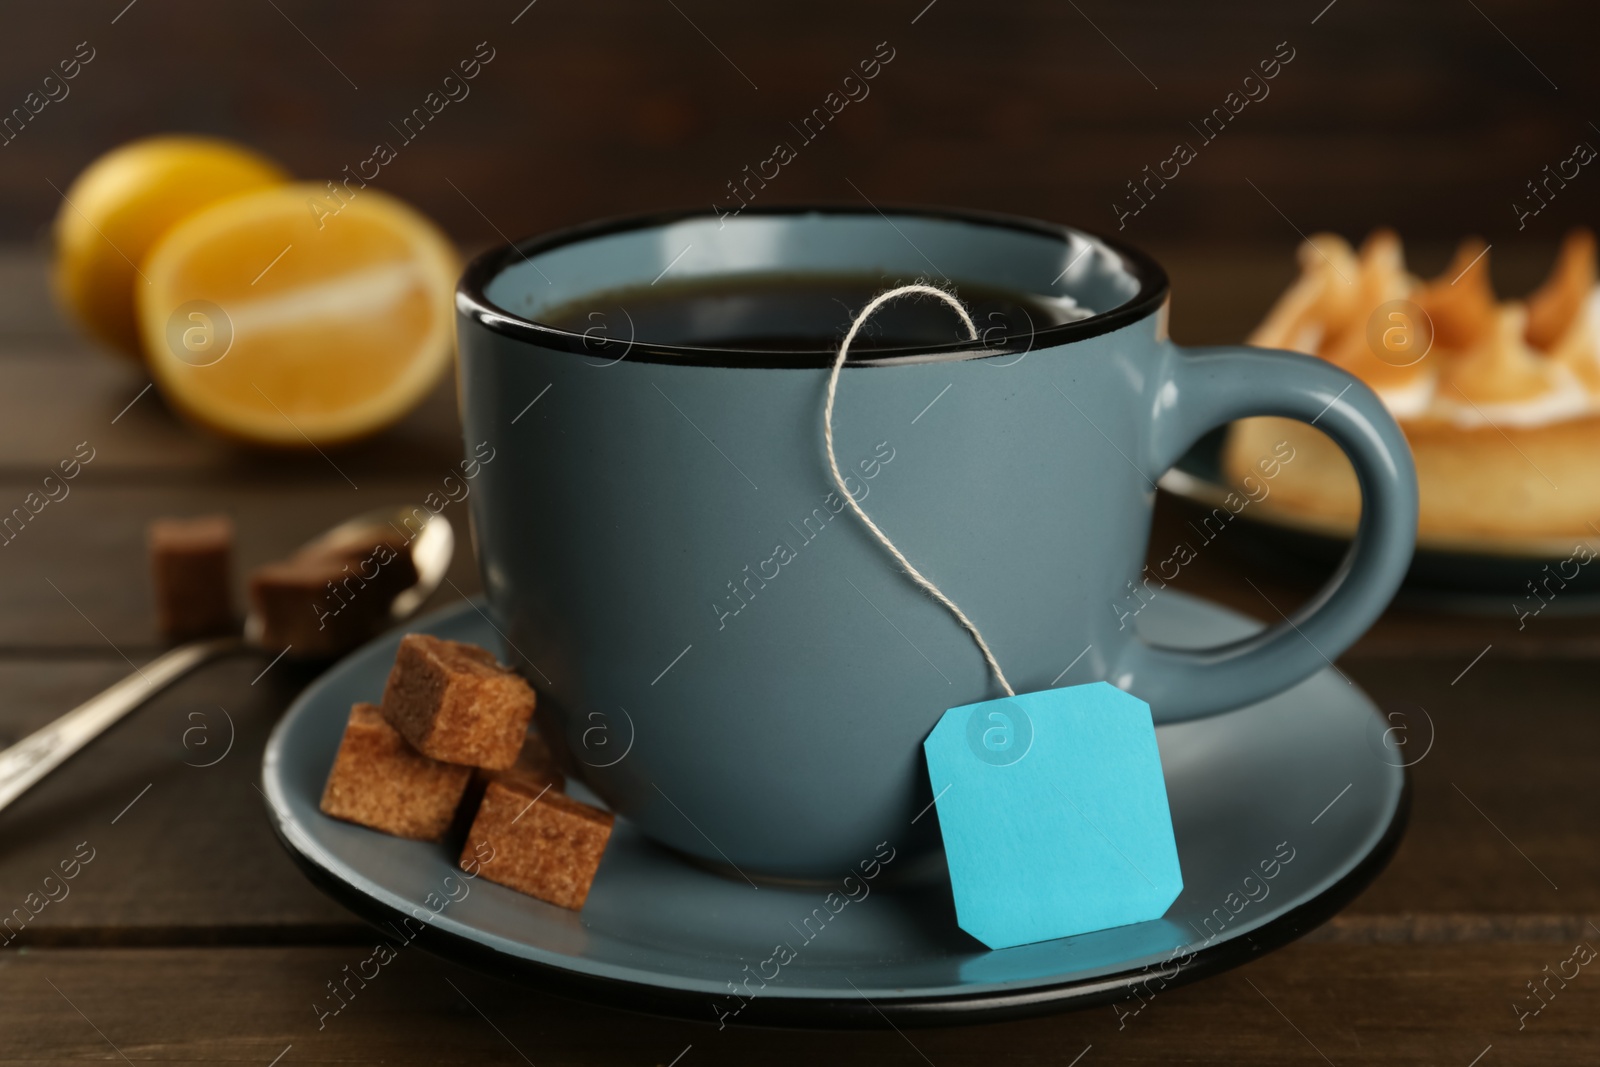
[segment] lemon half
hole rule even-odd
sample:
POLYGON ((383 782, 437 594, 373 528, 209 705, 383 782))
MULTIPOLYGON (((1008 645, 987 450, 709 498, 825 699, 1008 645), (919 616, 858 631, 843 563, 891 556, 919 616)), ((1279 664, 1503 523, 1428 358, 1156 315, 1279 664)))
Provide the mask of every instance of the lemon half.
POLYGON ((277 186, 216 203, 181 221, 152 250, 143 269, 150 283, 136 288, 140 326, 149 365, 165 396, 181 414, 218 432, 256 444, 293 448, 335 444, 371 434, 403 416, 430 391, 450 363, 453 351, 453 291, 460 264, 452 244, 430 221, 405 204, 373 189, 358 188, 335 200, 326 187, 308 183, 277 186))

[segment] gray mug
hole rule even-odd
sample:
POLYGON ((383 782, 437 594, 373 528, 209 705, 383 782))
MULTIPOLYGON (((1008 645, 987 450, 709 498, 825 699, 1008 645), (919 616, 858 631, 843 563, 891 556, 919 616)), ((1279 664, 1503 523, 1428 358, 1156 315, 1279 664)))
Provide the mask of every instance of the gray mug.
POLYGON ((1372 391, 1326 361, 1245 347, 1181 349, 1167 339, 1165 272, 1141 253, 1071 228, 971 212, 831 208, 658 216, 597 224, 489 252, 467 267, 457 294, 464 437, 494 446, 469 505, 487 597, 514 664, 540 691, 539 725, 560 758, 607 803, 652 839, 742 877, 834 878, 871 858, 881 841, 911 852, 936 842, 935 818, 915 819, 932 798, 920 745, 945 709, 1002 695, 972 639, 948 611, 914 586, 846 508, 827 471, 820 424, 831 351, 735 352, 628 336, 625 322, 577 333, 541 324, 541 315, 660 278, 871 273, 888 285, 922 276, 1076 301, 1090 317, 909 351, 869 351, 843 368, 835 414, 836 448, 849 491, 917 566, 974 620, 1018 693, 1104 679, 1148 701, 1158 724, 1216 714, 1270 697, 1329 665, 1378 616, 1407 570, 1418 515, 1414 468, 1403 435, 1372 391), (1144 568, 1156 480, 1206 431, 1252 414, 1313 421, 1352 458, 1364 496, 1360 527, 1345 564, 1306 608, 1248 639, 1198 651, 1157 647, 1138 637, 1136 613, 1164 581, 1144 568))

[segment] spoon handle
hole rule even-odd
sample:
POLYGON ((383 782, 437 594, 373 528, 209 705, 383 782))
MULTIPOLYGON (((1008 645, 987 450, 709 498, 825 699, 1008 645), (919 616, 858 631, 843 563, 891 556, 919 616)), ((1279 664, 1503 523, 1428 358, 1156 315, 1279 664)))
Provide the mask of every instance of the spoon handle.
POLYGON ((241 638, 232 636, 194 641, 172 649, 120 681, 0 753, 0 810, 7 805, 88 743, 164 687, 209 660, 247 648, 241 638))

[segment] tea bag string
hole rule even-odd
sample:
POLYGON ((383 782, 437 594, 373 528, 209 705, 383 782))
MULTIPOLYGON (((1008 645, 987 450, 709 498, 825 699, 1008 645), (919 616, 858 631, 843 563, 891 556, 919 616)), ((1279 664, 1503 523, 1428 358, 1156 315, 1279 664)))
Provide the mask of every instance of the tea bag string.
POLYGON ((895 288, 880 294, 869 302, 854 319, 838 350, 827 386, 823 420, 825 446, 833 482, 850 508, 874 537, 905 570, 914 581, 948 609, 971 635, 1007 696, 1016 696, 1014 691, 977 626, 939 587, 920 572, 863 509, 846 487, 835 453, 833 426, 833 415, 839 378, 851 344, 862 328, 878 308, 891 301, 908 295, 925 295, 938 298, 956 311, 973 341, 978 339, 978 332, 969 314, 960 301, 950 294, 930 285, 914 284, 895 288))

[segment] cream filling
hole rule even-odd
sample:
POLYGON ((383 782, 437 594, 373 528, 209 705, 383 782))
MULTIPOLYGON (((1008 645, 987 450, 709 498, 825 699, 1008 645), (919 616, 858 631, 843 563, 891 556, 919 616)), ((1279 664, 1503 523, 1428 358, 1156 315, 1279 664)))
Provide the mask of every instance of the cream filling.
POLYGON ((1538 427, 1577 418, 1600 411, 1600 398, 1594 397, 1566 367, 1552 367, 1555 378, 1554 386, 1537 396, 1509 402, 1473 404, 1458 395, 1437 395, 1430 414, 1446 420, 1460 429, 1474 429, 1486 426, 1538 427))
POLYGON ((1435 400, 1437 388, 1437 373, 1428 373, 1419 376, 1404 386, 1381 388, 1374 389, 1394 417, 1403 420, 1418 418, 1428 413, 1435 400))
MULTIPOLYGON (((1437 374, 1425 375, 1404 386, 1375 390, 1391 413, 1399 420, 1436 419, 1463 430, 1495 427, 1533 428, 1600 414, 1600 397, 1590 392, 1579 378, 1567 367, 1555 363, 1551 368, 1553 381, 1551 387, 1539 395, 1513 401, 1481 403, 1470 402, 1453 390, 1440 391, 1437 374)), ((1600 330, 1600 286, 1590 296, 1588 312, 1592 329, 1600 330)), ((1600 336, 1596 336, 1596 347, 1600 350, 1600 336)))

